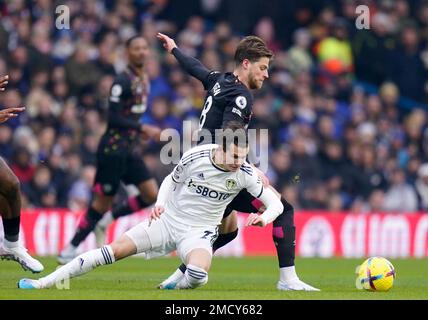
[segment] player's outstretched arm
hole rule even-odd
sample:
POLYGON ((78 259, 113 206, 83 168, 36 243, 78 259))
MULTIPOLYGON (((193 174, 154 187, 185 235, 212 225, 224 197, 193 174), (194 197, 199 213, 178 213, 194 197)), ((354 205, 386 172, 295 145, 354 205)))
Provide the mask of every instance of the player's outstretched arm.
POLYGON ((0 111, 0 123, 2 123, 8 121, 9 119, 17 117, 19 113, 25 110, 25 107, 10 107, 12 108, 8 108, 1 110, 0 111))
POLYGON ((182 52, 178 47, 173 39, 162 33, 158 33, 157 38, 162 42, 164 47, 169 53, 173 54, 182 67, 190 74, 202 82, 206 88, 208 84, 208 75, 211 73, 200 61, 193 57, 187 55, 182 52))
POLYGON ((6 75, 2 77, 0 77, 0 91, 4 91, 7 84, 8 84, 9 77, 10 76, 6 75))

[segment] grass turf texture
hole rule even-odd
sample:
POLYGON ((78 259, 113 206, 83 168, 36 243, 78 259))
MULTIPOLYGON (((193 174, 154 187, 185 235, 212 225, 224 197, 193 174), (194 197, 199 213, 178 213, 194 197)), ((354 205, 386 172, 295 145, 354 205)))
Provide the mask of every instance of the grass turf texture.
MULTIPOLYGON (((38 277, 28 272, 24 272, 16 262, 0 261, 0 299, 105 299, 183 300, 206 300, 233 299, 240 300, 255 299, 284 300, 307 299, 332 299, 336 300, 345 299, 353 300, 396 299, 428 299, 428 260, 406 259, 390 259, 396 270, 397 277, 393 288, 388 292, 367 292, 355 290, 355 267, 365 259, 297 259, 296 264, 298 273, 301 279, 314 286, 320 288, 322 292, 292 292, 278 291, 275 284, 279 278, 276 257, 227 258, 215 257, 209 276, 209 281, 206 286, 193 290, 160 290, 155 287, 172 272, 179 263, 178 258, 163 258, 146 261, 140 258, 129 258, 109 266, 100 267, 87 274, 70 280, 70 290, 59 290, 55 288, 42 290, 18 290, 16 284, 18 280, 25 277, 34 278, 38 277)), ((57 265, 54 258, 40 258, 46 268, 41 277, 53 271, 57 265)))

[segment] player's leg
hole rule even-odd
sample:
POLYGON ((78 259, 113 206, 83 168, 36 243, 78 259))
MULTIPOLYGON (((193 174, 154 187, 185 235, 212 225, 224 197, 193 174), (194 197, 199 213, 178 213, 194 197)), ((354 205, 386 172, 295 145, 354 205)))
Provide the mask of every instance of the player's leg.
MULTIPOLYGON (((238 220, 236 211, 249 212, 257 212, 258 208, 254 206, 255 202, 253 197, 246 190, 242 190, 232 201, 227 207, 224 213, 221 226, 219 228, 219 236, 215 241, 213 245, 213 252, 219 249, 236 238, 238 234, 238 220)), ((186 270, 186 266, 183 262, 176 270, 173 274, 172 274, 159 285, 159 287, 163 286, 171 282, 175 282, 175 281, 183 276, 186 270)))
MULTIPOLYGON (((257 212, 258 208, 253 205, 258 203, 246 190, 242 190, 232 201, 227 207, 224 213, 221 226, 219 228, 219 234, 213 245, 213 252, 224 246, 238 236, 238 219, 236 211, 232 208, 238 208, 238 211, 247 210, 242 212, 257 212)), ((158 285, 158 288, 162 288, 178 281, 183 278, 186 271, 186 264, 182 263, 170 276, 158 285)))
POLYGON ((138 253, 146 253, 146 257, 161 256, 169 253, 176 249, 175 243, 171 238, 170 233, 167 229, 162 217, 152 222, 148 227, 145 222, 138 224, 129 230, 117 240, 110 244, 94 250, 89 251, 78 256, 68 263, 47 276, 37 280, 27 279, 21 279, 18 283, 18 287, 24 289, 35 289, 48 288, 53 286, 57 283, 61 283, 66 279, 78 276, 90 271, 101 265, 111 264, 116 261, 138 253))
POLYGON ((169 283, 164 286, 158 286, 162 289, 193 289, 206 284, 208 281, 208 272, 211 265, 212 255, 212 245, 218 235, 218 231, 217 228, 211 228, 209 229, 204 229, 192 230, 186 233, 186 237, 177 244, 177 251, 179 256, 186 265, 186 270, 181 278, 169 283))
POLYGON ((296 240, 295 236, 296 230, 294 222, 294 207, 289 203, 271 186, 270 187, 280 198, 284 208, 282 213, 273 222, 272 236, 276 248, 280 272, 280 279, 276 287, 280 290, 295 290, 316 291, 320 290, 305 283, 298 278, 295 268, 295 248, 296 240))
POLYGON ((135 185, 139 191, 138 195, 130 197, 122 203, 116 206, 109 212, 107 212, 97 225, 95 231, 98 245, 104 242, 107 227, 115 220, 123 216, 125 216, 141 210, 150 206, 156 201, 158 190, 158 185, 156 181, 150 173, 143 160, 138 157, 131 155, 129 155, 127 159, 126 171, 122 180, 126 183, 135 185))
POLYGON ((66 246, 61 252, 58 257, 58 262, 62 264, 69 262, 76 256, 76 249, 94 229, 99 220, 102 218, 103 214, 111 208, 113 198, 119 187, 121 178, 126 169, 125 156, 115 155, 106 156, 104 155, 97 155, 97 171, 94 183, 93 192, 93 198, 90 206, 81 218, 75 233, 69 245, 66 246))
POLYGON ((3 244, 0 248, 0 259, 14 260, 21 264, 24 270, 29 270, 35 273, 43 271, 43 266, 40 262, 33 258, 28 254, 26 249, 19 244, 20 219, 21 203, 20 184, 17 177, 7 165, 0 157, 0 213, 2 217, 2 221, 4 230, 4 239, 3 244))
POLYGON ((196 248, 189 253, 187 257, 186 270, 182 279, 176 284, 176 289, 193 289, 205 285, 208 281, 208 273, 211 263, 212 255, 208 250, 201 248, 196 248))
POLYGON ((133 240, 131 240, 125 233, 117 240, 110 244, 97 249, 91 250, 80 255, 50 274, 37 280, 23 278, 18 283, 18 288, 23 289, 37 289, 50 288, 57 284, 62 284, 64 280, 82 275, 92 270, 98 266, 112 264, 114 262, 132 255, 137 252, 137 248, 133 240))

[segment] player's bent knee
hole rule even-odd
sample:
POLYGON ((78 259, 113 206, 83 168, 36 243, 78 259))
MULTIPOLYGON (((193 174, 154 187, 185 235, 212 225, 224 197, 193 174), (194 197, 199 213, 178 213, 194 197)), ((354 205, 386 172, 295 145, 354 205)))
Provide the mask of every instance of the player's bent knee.
POLYGON ((193 249, 187 256, 187 261, 188 265, 192 265, 205 271, 208 271, 210 267, 211 263, 212 255, 210 251, 208 249, 204 248, 196 248, 198 249, 193 249))

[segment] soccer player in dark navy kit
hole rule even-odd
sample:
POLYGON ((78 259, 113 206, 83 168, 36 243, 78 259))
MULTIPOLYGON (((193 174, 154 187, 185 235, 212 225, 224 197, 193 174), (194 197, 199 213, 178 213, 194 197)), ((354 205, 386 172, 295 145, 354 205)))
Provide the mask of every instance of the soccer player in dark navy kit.
MULTIPOLYGON (((169 53, 173 54, 183 68, 191 75, 201 81, 207 91, 207 95, 200 119, 200 129, 207 129, 214 138, 214 129, 220 129, 229 121, 238 121, 248 126, 251 118, 253 98, 250 90, 260 89, 268 75, 269 63, 273 55, 262 39, 255 36, 249 36, 241 40, 236 50, 234 59, 236 66, 234 72, 221 73, 217 71, 210 71, 195 58, 185 55, 177 46, 174 40, 164 34, 158 33, 157 37, 162 42, 164 47, 169 53)), ((284 209, 281 215, 274 220, 273 231, 273 239, 277 252, 280 270, 280 279, 277 285, 278 290, 298 290, 317 291, 319 290, 301 281, 296 274, 294 263, 295 257, 295 240, 294 209, 286 200, 281 197, 284 209)), ((213 251, 218 249, 234 239, 238 232, 236 211, 251 213, 259 211, 260 208, 255 198, 246 191, 242 190, 229 205, 225 212, 219 236, 213 246, 213 251)), ((161 288, 168 287, 171 282, 179 281, 183 276, 186 266, 183 264, 167 279, 158 286, 161 288)), ((267 180, 262 172, 258 171, 261 178, 268 184, 267 180)), ((258 221, 252 224, 257 225, 258 221)))
POLYGON ((76 250, 79 245, 95 227, 97 223, 111 207, 114 196, 117 192, 121 181, 125 184, 134 184, 139 190, 140 194, 135 197, 131 197, 117 208, 112 210, 115 217, 140 210, 149 206, 156 201, 158 186, 156 180, 151 176, 142 159, 142 155, 134 153, 134 144, 138 143, 141 137, 159 140, 161 130, 157 127, 140 123, 140 118, 146 110, 149 91, 149 80, 147 75, 144 71, 144 59, 151 53, 147 42, 142 36, 135 36, 126 41, 126 50, 129 63, 125 71, 118 75, 115 79, 110 92, 109 105, 108 126, 100 142, 97 152, 97 171, 93 188, 93 199, 87 211, 81 219, 75 234, 69 245, 64 248, 58 257, 58 262, 63 264, 72 260, 76 255, 76 250))

